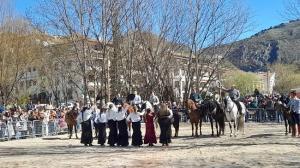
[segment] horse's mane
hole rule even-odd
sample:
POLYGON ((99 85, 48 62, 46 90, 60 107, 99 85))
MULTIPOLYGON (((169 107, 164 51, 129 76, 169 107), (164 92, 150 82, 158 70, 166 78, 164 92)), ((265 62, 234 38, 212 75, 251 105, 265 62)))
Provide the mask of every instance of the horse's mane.
POLYGON ((196 105, 193 100, 189 99, 187 101, 187 108, 189 109, 196 110, 197 109, 196 105))
POLYGON ((135 112, 135 107, 132 106, 127 103, 124 103, 123 106, 127 107, 127 111, 128 113, 135 112))

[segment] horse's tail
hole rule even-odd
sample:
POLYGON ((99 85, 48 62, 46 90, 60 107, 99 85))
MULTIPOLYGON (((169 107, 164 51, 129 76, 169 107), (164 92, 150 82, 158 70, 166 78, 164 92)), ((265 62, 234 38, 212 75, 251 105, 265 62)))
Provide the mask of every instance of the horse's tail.
POLYGON ((241 115, 237 118, 237 130, 239 130, 240 132, 240 130, 244 131, 245 117, 245 115, 243 114, 241 115))

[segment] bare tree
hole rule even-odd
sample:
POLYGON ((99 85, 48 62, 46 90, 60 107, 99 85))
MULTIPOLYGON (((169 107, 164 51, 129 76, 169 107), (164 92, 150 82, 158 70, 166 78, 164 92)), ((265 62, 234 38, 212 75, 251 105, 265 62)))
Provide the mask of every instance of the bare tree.
POLYGON ((191 87, 197 87, 202 92, 215 77, 217 70, 231 49, 231 43, 238 39, 240 35, 244 32, 248 22, 248 15, 247 11, 238 1, 232 0, 216 0, 212 1, 208 0, 201 0, 191 1, 187 0, 185 4, 186 11, 190 11, 186 15, 188 22, 188 26, 186 31, 188 34, 187 43, 189 47, 189 60, 186 68, 187 74, 186 79, 187 83, 185 87, 185 100, 187 97, 191 87), (205 76, 207 78, 201 87, 200 83, 205 76), (224 45, 228 45, 225 48, 224 45))
POLYGON ((284 9, 281 13, 281 15, 282 15, 284 19, 291 20, 296 20, 300 18, 300 0, 285 0, 284 3, 284 9))

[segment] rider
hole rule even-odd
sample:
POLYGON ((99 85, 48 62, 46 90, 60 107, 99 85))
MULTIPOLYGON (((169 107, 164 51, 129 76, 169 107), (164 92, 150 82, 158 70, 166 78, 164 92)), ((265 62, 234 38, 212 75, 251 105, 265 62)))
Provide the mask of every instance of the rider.
POLYGON ((158 106, 160 102, 158 97, 156 96, 154 91, 152 91, 149 101, 153 106, 154 108, 154 112, 158 112, 158 106))
POLYGON ((196 104, 200 103, 200 102, 202 99, 200 94, 198 92, 197 94, 196 88, 193 88, 193 89, 190 95, 190 99, 194 101, 196 104))
POLYGON ((239 113, 241 113, 242 109, 242 108, 239 101, 240 95, 240 93, 238 89, 237 90, 235 85, 232 85, 230 89, 222 88, 222 90, 223 90, 229 94, 229 96, 231 99, 237 106, 239 113))
POLYGON ((134 91, 134 94, 135 96, 133 100, 133 104, 137 106, 138 108, 142 108, 140 106, 142 102, 141 96, 137 94, 137 91, 134 91))

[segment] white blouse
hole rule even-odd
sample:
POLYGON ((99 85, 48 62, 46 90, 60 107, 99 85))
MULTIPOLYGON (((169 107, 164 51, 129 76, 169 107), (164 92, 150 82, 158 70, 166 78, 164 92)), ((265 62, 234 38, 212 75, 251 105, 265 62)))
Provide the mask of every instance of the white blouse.
POLYGON ((92 117, 92 111, 89 109, 88 109, 84 111, 82 115, 82 112, 80 112, 77 118, 77 120, 80 124, 81 123, 88 120, 92 117))
POLYGON ((112 107, 114 108, 109 109, 106 114, 107 121, 108 120, 114 120, 115 122, 116 118, 116 114, 118 110, 116 107, 112 107))
POLYGON ((128 115, 127 120, 128 121, 137 122, 141 121, 141 117, 139 116, 141 116, 146 112, 141 113, 137 112, 132 112, 128 115))
POLYGON ((96 116, 94 122, 98 124, 99 123, 107 123, 107 119, 106 112, 102 112, 102 114, 98 108, 96 111, 96 116))
POLYGON ((116 112, 116 120, 119 121, 124 120, 126 117, 127 112, 127 108, 123 108, 122 106, 122 109, 116 112))

